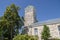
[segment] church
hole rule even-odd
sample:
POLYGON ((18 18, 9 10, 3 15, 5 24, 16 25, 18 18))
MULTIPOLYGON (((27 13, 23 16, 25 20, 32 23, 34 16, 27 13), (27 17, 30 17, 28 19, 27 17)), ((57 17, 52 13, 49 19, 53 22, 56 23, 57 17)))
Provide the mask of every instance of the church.
POLYGON ((28 32, 27 30, 28 35, 36 35, 40 38, 38 39, 41 40, 41 33, 43 29, 44 26, 42 25, 47 25, 49 27, 50 33, 51 38, 60 38, 60 18, 53 19, 44 21, 37 22, 36 19, 35 9, 34 6, 30 6, 32 5, 28 6, 25 8, 25 13, 24 18, 25 22, 24 20, 24 26, 28 28, 28 32))

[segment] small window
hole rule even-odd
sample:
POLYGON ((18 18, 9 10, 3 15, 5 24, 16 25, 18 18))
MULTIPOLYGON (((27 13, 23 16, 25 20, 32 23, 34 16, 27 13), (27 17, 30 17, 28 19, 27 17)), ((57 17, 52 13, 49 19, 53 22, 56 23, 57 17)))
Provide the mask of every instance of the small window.
POLYGON ((36 28, 34 28, 34 35, 38 35, 38 29, 36 28))
POLYGON ((60 24, 58 27, 59 35, 60 33, 60 24))

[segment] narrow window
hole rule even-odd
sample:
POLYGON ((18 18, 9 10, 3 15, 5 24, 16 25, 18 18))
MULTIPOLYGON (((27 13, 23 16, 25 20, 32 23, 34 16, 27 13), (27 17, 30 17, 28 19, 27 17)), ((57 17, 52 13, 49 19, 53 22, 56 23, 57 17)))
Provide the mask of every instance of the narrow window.
POLYGON ((38 35, 38 29, 36 28, 34 28, 34 35, 38 35))
POLYGON ((60 24, 58 27, 59 35, 60 33, 60 24))

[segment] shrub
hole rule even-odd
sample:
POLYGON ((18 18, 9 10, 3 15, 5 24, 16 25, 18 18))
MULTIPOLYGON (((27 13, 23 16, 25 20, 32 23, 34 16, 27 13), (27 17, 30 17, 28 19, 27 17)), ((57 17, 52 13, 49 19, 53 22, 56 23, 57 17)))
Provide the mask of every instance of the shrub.
POLYGON ((34 36, 24 35, 17 35, 17 36, 12 39, 15 40, 38 40, 38 37, 34 36))
POLYGON ((51 40, 60 40, 59 38, 51 38, 53 39, 48 39, 51 40))

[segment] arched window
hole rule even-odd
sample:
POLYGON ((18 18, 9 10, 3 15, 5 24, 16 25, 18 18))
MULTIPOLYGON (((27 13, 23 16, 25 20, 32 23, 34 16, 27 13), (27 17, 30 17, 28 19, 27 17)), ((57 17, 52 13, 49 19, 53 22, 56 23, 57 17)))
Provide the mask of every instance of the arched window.
POLYGON ((60 35, 60 25, 58 25, 58 30, 60 35))
POLYGON ((38 28, 34 28, 34 35, 38 35, 38 28))

